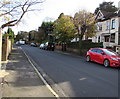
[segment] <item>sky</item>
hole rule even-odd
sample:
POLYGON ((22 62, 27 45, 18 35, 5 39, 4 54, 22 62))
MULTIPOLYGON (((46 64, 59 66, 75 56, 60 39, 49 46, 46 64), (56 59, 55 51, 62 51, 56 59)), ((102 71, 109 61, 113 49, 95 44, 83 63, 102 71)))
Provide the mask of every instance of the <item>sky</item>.
POLYGON ((36 5, 36 8, 39 7, 41 8, 41 11, 39 12, 32 12, 28 13, 24 16, 22 21, 17 26, 13 27, 12 28, 16 35, 18 31, 26 31, 28 32, 32 30, 37 30, 39 26, 40 27, 42 22, 45 21, 53 21, 58 18, 58 16, 62 13, 66 14, 64 15, 69 15, 74 16, 75 13, 79 11, 84 9, 91 12, 94 12, 97 7, 99 7, 99 4, 103 2, 104 1, 108 2, 110 1, 115 3, 113 4, 117 7, 118 7, 118 3, 120 0, 45 0, 45 2, 40 5, 36 5))

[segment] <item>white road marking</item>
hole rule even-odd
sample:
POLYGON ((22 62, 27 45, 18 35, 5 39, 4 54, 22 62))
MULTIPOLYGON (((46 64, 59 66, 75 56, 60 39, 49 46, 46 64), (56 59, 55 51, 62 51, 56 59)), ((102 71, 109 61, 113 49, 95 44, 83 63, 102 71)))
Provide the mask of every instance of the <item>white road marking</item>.
POLYGON ((82 79, 78 79, 81 80, 85 80, 87 78, 80 78, 82 79))
POLYGON ((19 49, 22 49, 22 50, 30 63, 38 75, 42 80, 43 82, 50 91, 55 97, 59 99, 60 97, 59 96, 52 88, 47 82, 41 74, 34 65, 31 61, 29 57, 23 49, 21 48, 19 49))

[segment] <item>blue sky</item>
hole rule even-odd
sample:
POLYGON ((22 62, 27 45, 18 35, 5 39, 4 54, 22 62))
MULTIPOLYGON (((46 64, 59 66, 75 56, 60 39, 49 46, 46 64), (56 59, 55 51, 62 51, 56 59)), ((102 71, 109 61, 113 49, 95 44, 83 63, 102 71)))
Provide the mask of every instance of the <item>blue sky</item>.
MULTIPOLYGON (((114 2, 114 4, 117 8, 119 0, 46 0, 41 6, 41 11, 39 12, 34 12, 26 14, 26 15, 23 19, 21 23, 17 26, 16 26, 12 29, 16 32, 14 33, 17 34, 17 31, 24 31, 37 30, 39 26, 40 26, 43 21, 46 21, 53 20, 57 19, 60 14, 61 13, 65 13, 63 14, 74 16, 74 14, 80 10, 83 10, 84 9, 91 12, 94 12, 95 8, 99 6, 99 4, 103 2, 104 1, 108 1, 106 2, 110 1, 114 2)), ((37 5, 36 7, 38 7, 37 5)))

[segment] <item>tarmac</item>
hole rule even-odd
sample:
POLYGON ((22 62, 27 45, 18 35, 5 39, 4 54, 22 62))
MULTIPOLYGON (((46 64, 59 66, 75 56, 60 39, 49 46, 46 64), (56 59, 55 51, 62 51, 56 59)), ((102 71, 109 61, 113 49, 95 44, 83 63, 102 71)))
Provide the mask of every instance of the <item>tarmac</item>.
MULTIPOLYGON (((54 95, 50 92, 43 82, 38 76, 38 75, 33 68, 27 58, 23 51, 19 48, 20 47, 15 46, 12 51, 10 55, 9 56, 8 62, 5 66, 4 64, 3 66, 5 70, 5 72, 9 75, 6 75, 3 77, 6 82, 5 82, 2 84, 0 84, 0 98, 5 99, 7 98, 8 99, 10 98, 11 99, 10 97, 14 97, 14 99, 15 99, 16 96, 16 99, 23 99, 24 97, 28 97, 32 99, 34 97, 35 99, 35 97, 39 99, 40 98, 49 97, 56 99, 54 95)), ((2 80, 2 76, 0 79, 0 83, 2 80)))

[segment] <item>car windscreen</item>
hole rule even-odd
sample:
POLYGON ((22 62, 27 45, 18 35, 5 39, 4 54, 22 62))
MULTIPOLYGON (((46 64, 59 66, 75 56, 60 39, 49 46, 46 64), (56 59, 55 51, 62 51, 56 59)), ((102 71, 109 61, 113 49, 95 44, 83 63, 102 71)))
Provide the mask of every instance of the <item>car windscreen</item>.
POLYGON ((111 50, 105 49, 102 50, 108 55, 119 55, 117 53, 111 50))

